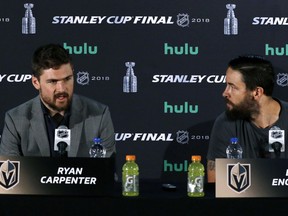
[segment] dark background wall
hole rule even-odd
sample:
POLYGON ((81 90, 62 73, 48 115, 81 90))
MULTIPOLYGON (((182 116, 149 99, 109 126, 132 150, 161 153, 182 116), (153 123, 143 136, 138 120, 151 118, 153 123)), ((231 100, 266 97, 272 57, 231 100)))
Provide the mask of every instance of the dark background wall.
POLYGON ((275 65, 277 80, 275 96, 287 101, 287 65, 288 47, 287 43, 288 23, 288 4, 285 0, 215 1, 208 0, 158 1, 108 0, 104 1, 80 0, 61 1, 47 0, 36 0, 29 2, 34 4, 32 11, 36 21, 36 34, 22 34, 22 19, 25 14, 24 1, 20 0, 2 1, 0 9, 0 86, 1 97, 0 116, 1 121, 0 132, 2 130, 5 111, 35 96, 38 92, 32 87, 30 77, 31 71, 30 63, 33 52, 38 46, 48 43, 58 43, 64 45, 71 52, 75 66, 75 92, 88 96, 109 105, 115 128, 117 144, 117 172, 119 176, 126 154, 136 154, 141 178, 186 181, 186 170, 192 154, 201 154, 205 164, 210 132, 214 119, 225 109, 221 94, 225 87, 225 74, 227 61, 241 54, 254 54, 263 55, 275 65), (123 93, 123 79, 127 69, 124 62, 135 62, 134 72, 137 77, 138 90, 134 93, 123 93), (235 15, 238 20, 238 33, 234 35, 224 35, 224 20, 227 16, 226 4, 236 4, 235 15), (87 17, 82 23, 70 23, 77 17, 87 17), (157 17, 155 24, 147 23, 147 20, 157 17), (104 20, 99 23, 99 16, 104 20), (62 20, 56 17, 65 16, 62 20), (93 23, 86 23, 92 19, 93 23))

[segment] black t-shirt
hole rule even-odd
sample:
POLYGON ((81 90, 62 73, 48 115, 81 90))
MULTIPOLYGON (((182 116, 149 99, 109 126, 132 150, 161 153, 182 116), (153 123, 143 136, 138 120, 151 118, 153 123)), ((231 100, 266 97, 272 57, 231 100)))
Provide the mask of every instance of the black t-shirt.
POLYGON ((269 152, 269 129, 284 130, 285 141, 284 152, 281 151, 280 158, 288 158, 288 103, 286 102, 275 99, 280 103, 281 107, 279 118, 274 124, 267 128, 258 128, 252 123, 248 121, 242 120, 233 121, 229 120, 224 111, 215 121, 212 130, 210 138, 208 151, 207 158, 209 160, 215 160, 215 158, 226 158, 226 149, 229 144, 232 137, 237 137, 241 146, 243 150, 243 158, 275 158, 275 152, 269 152))

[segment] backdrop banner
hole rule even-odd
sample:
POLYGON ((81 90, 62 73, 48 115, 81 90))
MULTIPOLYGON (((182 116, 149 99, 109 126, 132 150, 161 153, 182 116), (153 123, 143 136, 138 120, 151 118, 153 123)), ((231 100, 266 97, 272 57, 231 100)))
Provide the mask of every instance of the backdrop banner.
POLYGON ((211 130, 214 120, 226 108, 221 94, 226 86, 225 77, 228 60, 243 54, 255 54, 264 56, 274 64, 277 76, 274 96, 283 100, 288 100, 287 88, 288 84, 288 45, 287 36, 288 32, 287 1, 281 0, 252 0, 248 1, 230 0, 210 1, 206 0, 158 1, 109 0, 103 1, 79 0, 33 0, 29 1, 17 0, 3 0, 0 9, 0 89, 1 93, 0 120, 0 131, 2 131, 5 111, 22 103, 38 94, 31 84, 31 58, 35 49, 42 45, 50 43, 60 43, 71 54, 75 67, 75 92, 92 98, 109 106, 115 129, 115 138, 117 143, 116 172, 120 177, 126 154, 135 154, 140 168, 140 179, 161 179, 165 181, 186 181, 188 165, 193 154, 202 155, 202 161, 206 167, 206 157, 211 130), (125 82, 129 75, 133 82, 125 82))

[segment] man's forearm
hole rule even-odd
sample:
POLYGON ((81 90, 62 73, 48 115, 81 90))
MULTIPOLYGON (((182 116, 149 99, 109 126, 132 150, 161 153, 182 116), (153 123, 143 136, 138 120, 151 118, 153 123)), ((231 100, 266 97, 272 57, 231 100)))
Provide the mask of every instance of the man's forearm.
POLYGON ((215 161, 209 160, 207 162, 207 179, 208 183, 215 183, 215 161))

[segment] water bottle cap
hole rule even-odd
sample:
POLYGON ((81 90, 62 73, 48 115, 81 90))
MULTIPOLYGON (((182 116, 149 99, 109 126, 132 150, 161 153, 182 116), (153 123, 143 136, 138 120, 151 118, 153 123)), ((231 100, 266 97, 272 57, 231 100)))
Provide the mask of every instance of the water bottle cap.
POLYGON ((192 161, 201 161, 201 155, 192 155, 191 158, 192 161))
POLYGON ((95 137, 94 140, 94 142, 101 142, 101 138, 97 137, 95 137))
POLYGON ((237 137, 233 137, 229 140, 232 142, 238 142, 238 138, 237 137))
POLYGON ((126 155, 126 160, 134 160, 135 161, 136 160, 136 156, 134 155, 126 155))

